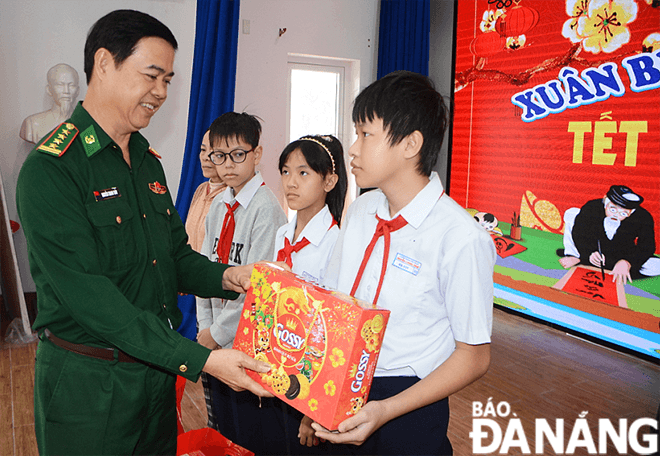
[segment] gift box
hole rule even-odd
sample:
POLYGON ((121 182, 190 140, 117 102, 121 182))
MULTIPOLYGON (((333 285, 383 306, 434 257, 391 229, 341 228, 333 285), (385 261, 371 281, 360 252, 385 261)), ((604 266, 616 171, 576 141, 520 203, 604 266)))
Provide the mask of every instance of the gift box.
POLYGON ((252 286, 248 291, 233 347, 271 365, 271 371, 263 374, 248 371, 249 375, 278 397, 323 426, 333 431, 339 423, 358 412, 365 403, 368 395, 389 316, 389 311, 375 307, 345 294, 324 289, 272 264, 255 264, 251 278, 252 286))

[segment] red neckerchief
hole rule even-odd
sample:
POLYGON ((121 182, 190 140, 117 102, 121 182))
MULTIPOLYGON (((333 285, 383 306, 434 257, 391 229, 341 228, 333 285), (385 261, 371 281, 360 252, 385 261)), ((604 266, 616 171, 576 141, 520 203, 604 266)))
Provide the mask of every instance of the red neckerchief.
POLYGON ((378 285, 372 305, 376 306, 386 271, 390 246, 390 233, 398 230, 408 224, 407 221, 400 215, 391 221, 386 221, 377 216, 378 224, 373 237, 366 250, 357 275, 350 294, 354 297, 369 259, 372 253, 376 243, 381 236, 384 236, 384 249, 382 267, 378 285))
POLYGON ((218 256, 218 261, 227 265, 235 228, 235 224, 234 211, 239 207, 239 203, 237 200, 231 207, 229 203, 225 203, 227 210, 223 222, 220 238, 218 242, 216 251, 218 256))

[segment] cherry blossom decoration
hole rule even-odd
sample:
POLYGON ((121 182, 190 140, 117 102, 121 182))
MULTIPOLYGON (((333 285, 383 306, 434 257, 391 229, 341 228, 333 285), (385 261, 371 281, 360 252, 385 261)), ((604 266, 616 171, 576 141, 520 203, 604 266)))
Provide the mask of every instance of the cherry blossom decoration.
POLYGON ((633 22, 637 16, 638 7, 635 0, 567 0, 566 11, 571 18, 563 24, 562 35, 575 43, 581 42, 583 49, 596 55, 601 52, 610 53, 618 49, 630 41, 630 32, 627 25, 633 22))

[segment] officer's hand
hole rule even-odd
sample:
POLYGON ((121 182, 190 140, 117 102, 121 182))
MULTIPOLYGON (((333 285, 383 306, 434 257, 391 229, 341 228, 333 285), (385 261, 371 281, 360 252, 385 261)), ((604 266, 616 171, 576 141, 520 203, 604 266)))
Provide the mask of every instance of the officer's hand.
POLYGON ((213 338, 210 332, 210 327, 199 332, 197 336, 197 340, 199 344, 203 346, 212 350, 219 348, 219 346, 213 338))
MULTIPOLYGON (((223 275, 223 289, 233 291, 240 293, 246 293, 251 286, 250 276, 251 277, 254 264, 250 264, 242 266, 234 266, 226 269, 223 275)), ((290 272, 290 267, 283 262, 268 262, 264 261, 257 264, 267 264, 274 265, 290 272)))
POLYGON ((613 277, 613 281, 620 282, 625 285, 627 281, 632 282, 631 278, 630 273, 631 266, 629 262, 623 259, 622 259, 617 262, 612 270, 613 277))
POLYGON ((215 377, 236 391, 248 390, 259 396, 266 397, 272 397, 274 396, 246 374, 245 368, 258 372, 264 373, 270 371, 271 367, 268 363, 261 362, 250 357, 246 354, 237 350, 229 349, 221 349, 212 351, 203 369, 203 371, 215 377))

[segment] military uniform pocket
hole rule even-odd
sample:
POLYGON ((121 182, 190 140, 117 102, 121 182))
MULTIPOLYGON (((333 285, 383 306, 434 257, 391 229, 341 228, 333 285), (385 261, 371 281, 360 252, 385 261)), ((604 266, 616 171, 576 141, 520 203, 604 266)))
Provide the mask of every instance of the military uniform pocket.
POLYGON ((103 269, 109 271, 119 271, 127 269, 138 261, 138 254, 134 231, 135 217, 128 204, 119 199, 91 203, 86 206, 89 219, 94 227, 98 243, 98 253, 103 269))
POLYGON ((163 243, 167 250, 167 252, 171 252, 172 246, 171 218, 175 212, 168 194, 162 195, 152 194, 150 197, 157 219, 156 223, 152 226, 152 230, 156 231, 154 238, 163 243))

